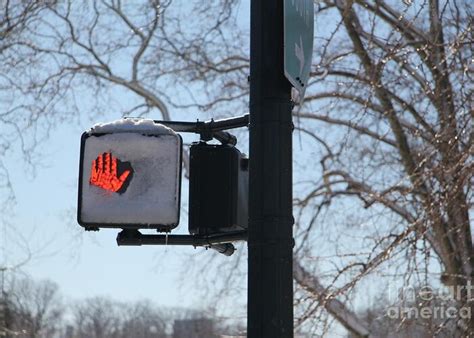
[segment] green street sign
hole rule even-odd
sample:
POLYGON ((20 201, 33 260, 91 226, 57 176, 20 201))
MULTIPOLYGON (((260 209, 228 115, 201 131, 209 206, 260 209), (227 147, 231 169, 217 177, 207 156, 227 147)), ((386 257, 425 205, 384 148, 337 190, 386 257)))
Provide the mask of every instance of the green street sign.
POLYGON ((314 4, 313 0, 284 0, 284 71, 285 75, 290 82, 298 91, 301 99, 303 97, 308 81, 310 73, 312 57, 314 30, 314 4))

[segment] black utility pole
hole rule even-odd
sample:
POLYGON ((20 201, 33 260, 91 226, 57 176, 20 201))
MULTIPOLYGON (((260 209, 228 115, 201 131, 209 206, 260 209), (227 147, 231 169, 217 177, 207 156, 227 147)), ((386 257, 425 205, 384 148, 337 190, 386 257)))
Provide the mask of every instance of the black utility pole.
POLYGON ((248 338, 276 338, 293 337, 293 295, 292 272, 292 251, 293 247, 292 226, 294 222, 292 212, 292 144, 291 87, 284 75, 283 28, 283 0, 251 0, 250 113, 250 156, 248 254, 248 338))

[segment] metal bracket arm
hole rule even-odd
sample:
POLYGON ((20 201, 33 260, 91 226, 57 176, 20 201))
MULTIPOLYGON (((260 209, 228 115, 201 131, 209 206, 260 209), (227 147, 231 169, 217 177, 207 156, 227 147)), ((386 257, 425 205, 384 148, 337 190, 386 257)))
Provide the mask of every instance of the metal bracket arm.
POLYGON ((165 235, 143 234, 137 230, 123 229, 117 236, 117 245, 122 246, 160 245, 182 245, 201 246, 208 247, 228 256, 232 255, 235 250, 234 246, 229 242, 247 240, 247 231, 232 232, 226 233, 222 233, 204 236, 192 235, 165 235))
POLYGON ((177 132, 187 132, 200 134, 202 141, 208 141, 214 138, 223 144, 236 145, 237 141, 235 136, 225 131, 226 130, 249 126, 249 114, 238 117, 226 119, 216 120, 191 122, 183 121, 164 121, 156 120, 153 122, 162 124, 172 129, 177 132))

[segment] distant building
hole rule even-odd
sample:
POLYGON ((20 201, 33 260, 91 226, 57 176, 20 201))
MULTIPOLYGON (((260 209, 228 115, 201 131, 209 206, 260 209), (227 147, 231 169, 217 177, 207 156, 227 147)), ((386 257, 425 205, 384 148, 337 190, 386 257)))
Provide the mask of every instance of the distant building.
POLYGON ((173 338, 215 338, 219 337, 215 334, 214 327, 214 322, 212 319, 202 318, 193 319, 175 320, 173 327, 173 338))

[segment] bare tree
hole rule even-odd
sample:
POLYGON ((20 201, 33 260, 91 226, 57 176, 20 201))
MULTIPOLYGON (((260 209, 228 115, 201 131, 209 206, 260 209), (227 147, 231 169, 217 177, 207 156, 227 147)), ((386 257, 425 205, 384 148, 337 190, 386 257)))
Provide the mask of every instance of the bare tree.
POLYGON ((11 49, 15 49, 16 46, 29 27, 45 8, 54 7, 54 1, 13 1, 8 0, 0 2, 0 59, 2 63, 2 68, 0 71, 0 97, 2 104, 0 114, 0 124, 2 127, 2 135, 0 138, 0 188, 3 192, 0 201, 1 210, 5 212, 13 200, 12 188, 7 169, 4 160, 4 156, 17 138, 12 136, 15 134, 20 134, 21 126, 17 121, 22 120, 14 116, 21 105, 14 107, 8 104, 12 101, 10 95, 18 87, 8 80, 11 75, 9 71, 18 65, 19 58, 11 58, 11 49))
MULTIPOLYGON (((333 281, 351 275, 338 291, 344 291, 367 274, 398 254, 406 254, 408 273, 429 273, 430 256, 434 254, 443 270, 441 280, 447 285, 455 285, 466 290, 472 284, 474 262, 469 210, 472 205, 472 100, 472 70, 469 65, 472 54, 472 6, 467 2, 423 1, 411 4, 377 1, 337 1, 320 4, 316 18, 321 24, 330 17, 334 22, 318 41, 321 47, 316 50, 316 67, 307 106, 302 108, 299 115, 301 119, 318 121, 316 128, 322 123, 331 128, 331 139, 306 127, 302 131, 321 145, 321 179, 308 187, 308 192, 295 200, 303 210, 313 209, 314 218, 300 232, 303 239, 311 238, 309 233, 321 209, 341 201, 358 200, 365 216, 356 221, 370 226, 359 239, 365 243, 360 248, 362 254, 353 250, 356 246, 342 253, 353 255, 337 271, 333 281)), ((459 322, 461 331, 473 332, 472 321, 459 322)), ((465 292, 458 307, 473 307, 465 292)))
POLYGON ((19 58, 11 58, 10 49, 14 49, 34 20, 48 7, 54 7, 56 1, 14 1, 6 0, 0 2, 0 58, 2 65, 0 69, 0 126, 1 130, 0 141, 0 214, 1 239, 0 248, 2 252, 0 259, 0 267, 3 283, 6 279, 15 278, 12 274, 27 263, 31 258, 33 253, 25 237, 9 222, 15 202, 14 188, 11 183, 6 156, 14 148, 17 141, 21 140, 21 149, 28 163, 32 164, 32 158, 24 141, 23 133, 27 130, 26 126, 34 124, 34 119, 28 122, 22 121, 23 117, 16 115, 21 104, 16 107, 11 106, 12 96, 18 87, 9 82, 10 71, 18 64, 19 58), (16 252, 17 260, 12 260, 7 258, 12 251, 16 252), (21 256, 17 254, 21 251, 21 256))
POLYGON ((139 301, 134 303, 129 304, 122 309, 122 320, 123 322, 120 335, 121 338, 131 337, 144 338, 167 338, 167 318, 164 316, 163 311, 159 311, 154 305, 147 301, 139 301))
POLYGON ((75 338, 124 338, 128 337, 147 338, 163 338, 167 337, 167 327, 164 316, 155 306, 150 303, 145 301, 133 303, 124 303, 101 297, 94 297, 72 305, 71 309, 74 315, 74 320, 70 329, 70 335, 75 338))
POLYGON ((13 334, 18 337, 41 338, 52 337, 56 335, 61 328, 64 308, 58 290, 58 286, 52 282, 47 280, 41 281, 34 281, 28 278, 17 279, 12 286, 6 293, 6 303, 5 309, 8 313, 8 318, 6 318, 6 330, 7 334, 13 334))
POLYGON ((19 2, 7 0, 0 3, 0 40, 2 43, 0 46, 0 53, 11 45, 11 40, 14 40, 15 36, 19 34, 28 24, 32 17, 37 15, 41 10, 48 5, 54 5, 54 1, 45 1, 19 2))
MULTIPOLYGON (((439 280, 446 286, 456 286, 463 290, 457 308, 474 308, 467 291, 473 280, 474 265, 470 208, 473 203, 473 109, 472 105, 473 9, 469 0, 386 1, 382 0, 326 0, 316 3, 316 31, 313 72, 304 104, 294 109, 298 137, 295 143, 295 204, 297 215, 295 260, 297 289, 298 326, 312 325, 323 307, 355 334, 366 335, 367 326, 355 327, 358 317, 351 308, 351 298, 360 294, 358 287, 374 276, 376 285, 387 283, 388 276, 407 285, 422 279, 439 280)), ((0 57, 5 65, 0 82, 4 114, 1 122, 10 138, 1 138, 2 145, 6 150, 13 139, 18 140, 28 159, 31 147, 47 135, 47 129, 60 121, 74 119, 85 109, 91 112, 114 109, 125 115, 158 112, 166 119, 170 118, 170 107, 186 112, 198 110, 224 116, 246 111, 248 102, 248 29, 242 27, 235 18, 241 6, 239 1, 200 2, 148 1, 132 4, 118 1, 65 2, 49 8, 28 23, 28 27, 0 57), (118 96, 125 97, 127 101, 113 99, 118 96)), ((474 331, 473 322, 456 317, 457 330, 466 334, 474 331)))
POLYGON ((74 317, 75 336, 80 337, 102 338, 109 337, 118 337, 120 329, 120 319, 117 306, 112 300, 100 297, 83 300, 80 304, 76 304, 73 309, 74 317))

